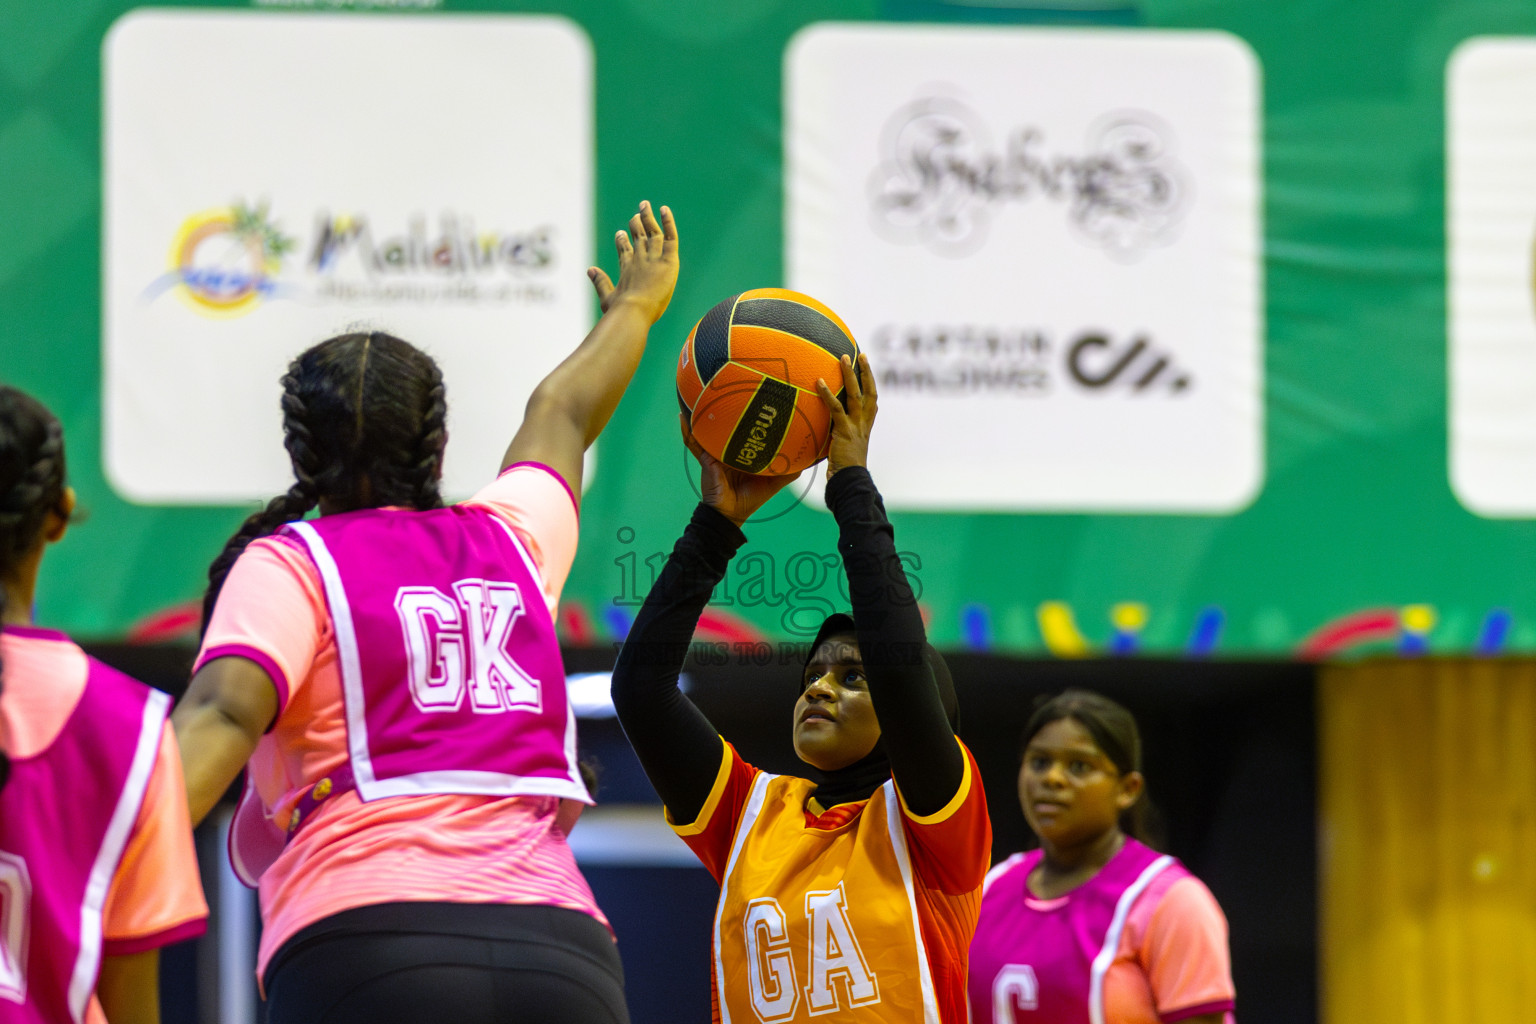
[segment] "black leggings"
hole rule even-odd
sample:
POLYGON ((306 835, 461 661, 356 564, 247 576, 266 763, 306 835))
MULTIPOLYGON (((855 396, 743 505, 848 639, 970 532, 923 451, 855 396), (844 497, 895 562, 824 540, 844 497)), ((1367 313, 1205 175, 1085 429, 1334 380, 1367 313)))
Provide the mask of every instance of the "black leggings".
POLYGON ((265 974, 267 1024, 418 1024, 427 1020, 464 1024, 629 1024, 621 963, 613 939, 601 923, 586 914, 554 906, 415 902, 367 906, 339 913, 302 929, 279 948, 265 974))

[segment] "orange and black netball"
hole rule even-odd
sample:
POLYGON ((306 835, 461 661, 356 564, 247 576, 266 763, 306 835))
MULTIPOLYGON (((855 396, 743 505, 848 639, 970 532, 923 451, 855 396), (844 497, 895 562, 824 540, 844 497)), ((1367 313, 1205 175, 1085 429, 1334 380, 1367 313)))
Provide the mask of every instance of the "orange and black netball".
POLYGON ((826 456, 831 437, 831 419, 816 390, 817 379, 825 380, 840 400, 844 398, 839 360, 845 355, 856 361, 859 348, 846 324, 831 309, 810 296, 786 289, 760 288, 729 297, 709 310, 691 331, 681 351, 676 374, 677 397, 694 436, 705 450, 730 468, 755 474, 778 475, 800 472, 826 456))

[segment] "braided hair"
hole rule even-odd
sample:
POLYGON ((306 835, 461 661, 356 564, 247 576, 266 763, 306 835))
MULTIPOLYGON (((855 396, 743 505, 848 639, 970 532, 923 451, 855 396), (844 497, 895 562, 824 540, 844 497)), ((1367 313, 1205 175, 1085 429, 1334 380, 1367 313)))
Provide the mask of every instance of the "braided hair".
MULTIPOLYGON (((0 576, 9 578, 21 561, 36 548, 48 513, 62 510, 65 491, 65 465, 62 426, 56 417, 37 400, 15 388, 0 385, 0 576)), ((9 758, 0 748, 0 789, 4 786, 10 770, 9 758)), ((0 586, 0 616, 5 612, 6 593, 0 586)), ((0 666, 0 684, 3 684, 3 666, 0 666)))
POLYGON ((201 621, 205 632, 223 583, 241 552, 254 541, 305 515, 324 499, 335 512, 394 505, 426 510, 443 506, 438 485, 446 439, 446 398, 441 371, 431 358, 407 342, 381 331, 343 334, 313 346, 293 360, 281 381, 284 442, 294 470, 295 484, 244 521, 210 565, 201 621))

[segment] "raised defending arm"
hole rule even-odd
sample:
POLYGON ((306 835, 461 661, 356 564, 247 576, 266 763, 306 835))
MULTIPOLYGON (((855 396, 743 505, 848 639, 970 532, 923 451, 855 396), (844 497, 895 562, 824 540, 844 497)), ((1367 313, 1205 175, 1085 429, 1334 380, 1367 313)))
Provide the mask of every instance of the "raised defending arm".
POLYGON ((671 210, 663 205, 658 221, 649 202, 643 202, 628 227, 614 235, 621 271, 616 286, 598 266, 587 270, 604 312, 583 342, 536 387, 527 404, 524 419, 505 454, 501 468, 523 461, 536 461, 552 467, 566 481, 574 494, 580 495, 583 455, 606 425, 640 363, 649 330, 669 304, 679 269, 678 235, 671 210))

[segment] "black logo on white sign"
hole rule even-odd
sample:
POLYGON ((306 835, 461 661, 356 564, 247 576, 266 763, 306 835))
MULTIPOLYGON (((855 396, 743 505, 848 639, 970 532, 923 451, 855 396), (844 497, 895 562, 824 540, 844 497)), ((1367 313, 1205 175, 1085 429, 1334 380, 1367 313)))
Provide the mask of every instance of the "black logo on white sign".
POLYGON ((1171 357, 1154 349, 1147 337, 1138 337, 1123 347, 1102 334, 1089 333, 1079 337, 1069 346, 1066 356, 1066 366, 1069 373, 1078 384, 1090 389, 1103 389, 1119 385, 1137 393, 1156 387, 1178 394, 1190 386, 1191 377, 1174 366, 1171 357))
POLYGON ((867 348, 873 353, 881 390, 936 395, 1008 395, 1018 397, 1041 397, 1052 394, 1058 384, 1080 392, 1103 394, 1183 396, 1194 387, 1194 377, 1168 349, 1144 332, 1118 338, 1099 330, 1078 331, 1062 343, 1039 328, 972 325, 927 326, 883 324, 872 332, 867 348))
POLYGON ((1193 193, 1188 173, 1173 156, 1174 134, 1158 117, 1143 111, 1120 111, 1100 117, 1088 130, 1087 151, 1081 155, 1050 154, 1043 129, 1027 124, 1011 129, 1000 151, 991 145, 989 125, 974 111, 955 99, 932 97, 915 100, 892 115, 882 132, 878 165, 867 183, 874 229, 893 242, 924 245, 935 253, 956 258, 976 252, 985 241, 997 207, 1036 199, 1064 203, 1076 235, 1119 260, 1135 260, 1152 247, 1167 244, 1175 237, 1193 193))

